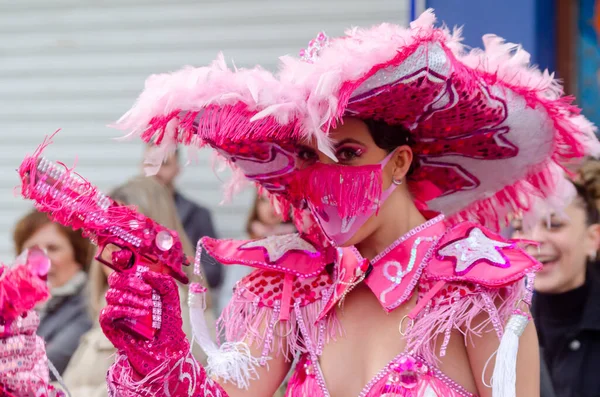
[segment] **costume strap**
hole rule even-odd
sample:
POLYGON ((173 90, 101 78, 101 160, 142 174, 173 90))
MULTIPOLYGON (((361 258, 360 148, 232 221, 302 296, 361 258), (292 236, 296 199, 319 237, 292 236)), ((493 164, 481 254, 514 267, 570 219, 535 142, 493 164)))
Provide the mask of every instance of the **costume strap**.
POLYGON ((293 285, 295 280, 295 276, 289 273, 284 276, 282 299, 280 311, 279 316, 279 321, 288 321, 290 317, 291 306, 292 302, 292 293, 293 285))
POLYGON ((408 328, 411 328, 419 314, 435 296, 446 284, 446 281, 440 280, 420 299, 415 306, 401 321, 399 328, 400 334, 404 336, 408 333, 408 329, 404 327, 407 319, 408 321, 408 328))

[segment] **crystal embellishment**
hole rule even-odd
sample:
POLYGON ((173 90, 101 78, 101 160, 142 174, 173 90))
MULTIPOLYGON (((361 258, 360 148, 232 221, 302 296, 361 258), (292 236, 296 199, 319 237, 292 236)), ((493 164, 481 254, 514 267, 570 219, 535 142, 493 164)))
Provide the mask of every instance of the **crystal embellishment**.
POLYGON ((301 59, 306 62, 310 63, 314 63, 318 57, 321 50, 329 45, 329 39, 325 33, 321 31, 316 38, 310 41, 308 46, 306 49, 302 49, 299 54, 301 59))
POLYGON ((465 275, 472 267, 481 262, 486 262, 491 265, 504 268, 509 267, 509 262, 500 249, 514 246, 513 244, 500 241, 494 240, 486 236, 480 228, 474 227, 469 232, 467 236, 463 238, 449 242, 438 250, 438 258, 443 259, 451 258, 455 263, 455 273, 459 275, 465 275))
POLYGON ((158 248, 163 251, 167 251, 173 246, 174 242, 173 236, 168 232, 168 231, 164 230, 159 232, 156 236, 155 241, 158 248))

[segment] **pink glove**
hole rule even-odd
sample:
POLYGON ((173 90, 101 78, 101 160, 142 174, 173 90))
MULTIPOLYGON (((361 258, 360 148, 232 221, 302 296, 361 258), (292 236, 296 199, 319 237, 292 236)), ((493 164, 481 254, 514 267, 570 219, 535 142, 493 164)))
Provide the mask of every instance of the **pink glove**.
POLYGON ((108 338, 120 352, 126 354, 134 370, 143 377, 154 371, 168 360, 182 358, 190 349, 189 344, 183 331, 178 292, 176 284, 171 277, 152 272, 141 273, 143 280, 137 274, 113 272, 108 279, 110 288, 106 295, 107 306, 102 311, 100 317, 100 323, 104 332, 108 338), (136 337, 124 325, 148 316, 152 314, 155 327, 161 326, 152 340, 136 337))
POLYGON ((110 288, 106 294, 107 307, 102 310, 100 321, 103 331, 119 351, 120 355, 107 374, 108 387, 111 395, 120 397, 165 395, 166 396, 228 396, 219 386, 208 378, 205 371, 196 361, 190 353, 190 346, 183 331, 179 297, 177 286, 171 276, 148 271, 141 274, 142 278, 130 273, 112 273, 108 280, 110 288), (153 314, 155 325, 161 326, 152 340, 143 339, 132 333, 130 328, 121 325, 149 315, 153 314))

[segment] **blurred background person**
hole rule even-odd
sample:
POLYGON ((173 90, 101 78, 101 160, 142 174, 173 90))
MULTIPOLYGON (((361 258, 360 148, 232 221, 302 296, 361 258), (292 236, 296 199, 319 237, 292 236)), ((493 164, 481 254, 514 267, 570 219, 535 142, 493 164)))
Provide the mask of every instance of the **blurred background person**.
MULTIPOLYGON (((175 186, 175 182, 181 171, 181 160, 178 148, 174 153, 165 160, 154 177, 166 186, 173 198, 179 218, 188 237, 195 249, 198 240, 205 236, 216 238, 216 233, 213 225, 211 213, 208 209, 192 201, 180 193, 175 186)), ((221 286, 223 282, 223 265, 214 265, 212 266, 205 266, 204 270, 209 287, 216 292, 221 286)), ((151 155, 151 145, 147 145, 144 157, 151 155)))
POLYGON ((260 239, 275 235, 282 235, 295 233, 296 229, 292 222, 284 222, 282 216, 278 214, 272 205, 268 197, 264 194, 257 193, 250 211, 246 226, 246 231, 250 239, 260 239))
POLYGON ((600 196, 600 163, 596 160, 587 160, 580 169, 578 178, 573 182, 578 195, 562 214, 553 214, 548 218, 540 221, 532 227, 524 229, 522 221, 516 220, 513 224, 515 238, 522 238, 539 242, 539 247, 530 247, 528 251, 545 266, 537 275, 532 311, 537 328, 542 351, 556 397, 600 396, 600 378, 595 374, 600 366, 600 279, 598 274, 599 266, 597 253, 600 247, 600 219, 598 207, 600 196))
MULTIPOLYGON (((48 358, 56 368, 59 374, 63 373, 78 345, 81 336, 91 328, 92 324, 87 308, 85 289, 87 278, 87 271, 90 263, 92 250, 90 242, 82 237, 80 233, 51 222, 46 215, 34 210, 21 219, 15 226, 13 237, 16 254, 20 254, 26 249, 37 246, 45 250, 51 262, 51 266, 48 275, 51 298, 39 307, 40 324, 37 331, 38 335, 44 339, 48 358)), ((52 373, 50 378, 55 379, 52 373)))
MULTIPOLYGON (((114 361, 115 348, 103 333, 97 321, 100 311, 106 305, 105 294, 108 287, 107 277, 113 270, 94 260, 91 265, 89 285, 90 297, 90 310, 94 320, 94 327, 81 338, 81 343, 74 355, 64 375, 64 381, 73 396, 99 397, 107 396, 106 375, 107 370, 114 361)), ((194 253, 194 248, 185 234, 183 227, 178 217, 171 191, 157 180, 151 177, 137 176, 113 190, 109 196, 119 203, 135 206, 138 211, 162 225, 177 232, 180 237, 184 251, 193 263, 194 253)), ((187 303, 187 286, 179 284, 179 290, 183 316, 184 330, 190 341, 192 340, 191 326, 189 322, 187 303)), ((212 309, 210 298, 207 293, 207 302, 206 319, 210 329, 214 329, 215 319, 212 309)), ((201 363, 206 364, 206 357, 197 344, 193 348, 194 355, 201 363)), ((197 281, 197 276, 193 274, 193 266, 186 266, 184 271, 192 281, 197 281)))

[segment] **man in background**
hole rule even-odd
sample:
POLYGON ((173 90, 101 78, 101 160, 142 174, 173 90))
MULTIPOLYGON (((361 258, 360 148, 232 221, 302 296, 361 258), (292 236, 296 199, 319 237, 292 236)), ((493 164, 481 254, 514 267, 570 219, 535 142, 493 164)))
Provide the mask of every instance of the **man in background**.
MULTIPOLYGON (((170 189, 173 195, 179 217, 186 233, 191 242, 196 246, 199 239, 205 236, 216 238, 216 234, 214 228, 210 211, 185 197, 175 188, 175 181, 181 172, 180 157, 178 148, 174 153, 167 158, 154 176, 170 189)), ((215 292, 221 285, 223 281, 223 266, 218 264, 203 267, 209 287, 215 292)), ((145 156, 149 153, 151 146, 146 146, 146 151, 145 156)))

